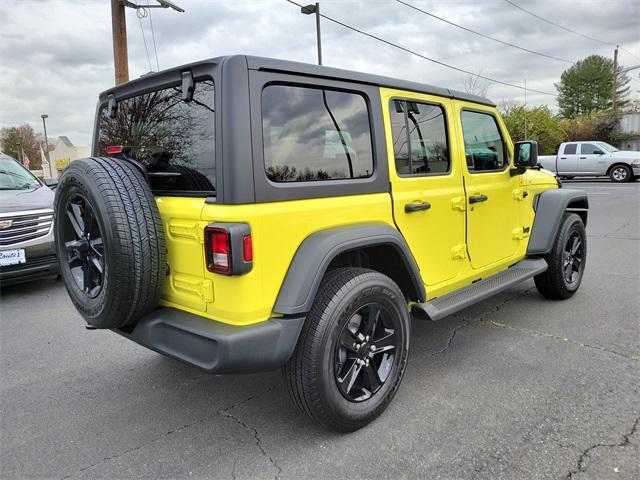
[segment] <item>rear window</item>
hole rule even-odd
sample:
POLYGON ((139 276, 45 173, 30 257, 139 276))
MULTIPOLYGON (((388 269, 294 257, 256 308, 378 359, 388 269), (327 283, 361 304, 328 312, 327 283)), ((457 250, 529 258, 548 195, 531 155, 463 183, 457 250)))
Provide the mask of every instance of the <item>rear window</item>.
POLYGON ((372 143, 367 103, 361 94, 332 90, 284 85, 270 85, 263 90, 262 103, 264 154, 266 175, 272 182, 300 182, 371 177, 373 171, 372 143))
POLYGON ((564 148, 564 154, 576 154, 577 150, 577 144, 573 143, 571 144, 566 144, 564 148))
POLYGON ((214 85, 211 80, 195 82, 194 99, 188 103, 182 100, 182 94, 180 86, 171 87, 118 101, 115 117, 109 117, 108 108, 102 108, 100 114, 98 148, 100 156, 109 156, 106 150, 108 146, 123 145, 131 148, 131 156, 144 164, 151 174, 152 187, 155 191, 178 192, 190 191, 211 193, 215 191, 214 85))

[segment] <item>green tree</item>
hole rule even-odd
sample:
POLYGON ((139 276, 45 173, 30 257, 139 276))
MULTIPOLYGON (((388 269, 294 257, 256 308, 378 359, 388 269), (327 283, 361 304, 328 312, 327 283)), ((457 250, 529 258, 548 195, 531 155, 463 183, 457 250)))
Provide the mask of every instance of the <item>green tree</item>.
POLYGON ((551 113, 550 109, 546 106, 541 106, 526 109, 523 105, 515 104, 503 104, 501 107, 503 118, 513 141, 534 140, 538 142, 539 150, 539 154, 555 154, 560 143, 566 140, 566 136, 561 119, 551 113), (526 137, 525 134, 525 115, 526 117, 526 137))
MULTIPOLYGON (((554 85, 559 93, 557 101, 561 115, 565 118, 574 118, 581 115, 588 115, 610 108, 612 101, 612 95, 614 74, 613 61, 600 55, 592 55, 577 62, 562 73, 560 81, 554 85)), ((628 102, 627 97, 630 90, 629 84, 630 80, 627 74, 622 71, 622 67, 618 66, 616 74, 617 78, 617 103, 619 108, 624 108, 628 102)))
POLYGON ((31 126, 27 124, 18 126, 1 128, 0 133, 0 146, 3 152, 13 157, 22 163, 22 152, 28 157, 31 169, 37 169, 41 168, 40 142, 44 145, 44 137, 40 134, 36 134, 31 126))

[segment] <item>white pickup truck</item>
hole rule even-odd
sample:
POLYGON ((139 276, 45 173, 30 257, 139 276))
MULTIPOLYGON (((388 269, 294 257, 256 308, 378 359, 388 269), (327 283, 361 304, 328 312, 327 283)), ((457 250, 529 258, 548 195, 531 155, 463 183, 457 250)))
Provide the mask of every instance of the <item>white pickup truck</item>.
POLYGON ((556 156, 538 156, 538 162, 543 168, 555 173, 558 177, 569 179, 580 176, 609 176, 613 182, 625 182, 640 179, 640 151, 622 151, 604 142, 596 141, 562 142, 556 156))

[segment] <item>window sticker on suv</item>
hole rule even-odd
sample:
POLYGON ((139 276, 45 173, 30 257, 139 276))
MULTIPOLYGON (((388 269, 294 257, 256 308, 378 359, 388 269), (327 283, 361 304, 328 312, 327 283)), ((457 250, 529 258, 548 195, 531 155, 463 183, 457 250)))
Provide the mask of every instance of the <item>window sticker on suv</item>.
POLYGON ((154 190, 173 191, 196 191, 211 192, 215 191, 214 113, 214 85, 211 80, 196 82, 193 98, 189 103, 183 100, 180 86, 171 87, 118 101, 114 118, 109 116, 108 108, 102 108, 100 113, 99 134, 99 155, 108 157, 107 147, 118 145, 130 147, 130 155, 144 164, 151 173, 158 172, 171 174, 152 177, 154 190))
POLYGON ((365 99, 359 94, 330 90, 283 85, 270 85, 265 88, 262 95, 264 158, 267 177, 273 182, 295 182, 363 178, 370 177, 373 172, 373 160, 371 135, 368 110, 365 99))

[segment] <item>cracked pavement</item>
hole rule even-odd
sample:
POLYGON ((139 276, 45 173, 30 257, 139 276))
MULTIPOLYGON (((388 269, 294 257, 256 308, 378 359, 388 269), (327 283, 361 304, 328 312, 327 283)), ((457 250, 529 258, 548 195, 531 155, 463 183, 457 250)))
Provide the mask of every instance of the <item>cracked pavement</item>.
POLYGON ((587 479, 640 479, 640 229, 639 225, 640 183, 615 185, 605 181, 578 182, 565 182, 565 188, 585 188, 591 195, 587 269, 581 289, 572 299, 560 303, 542 299, 530 281, 437 323, 414 322, 409 365, 398 394, 386 412, 373 424, 353 434, 339 435, 322 430, 290 407, 278 372, 261 375, 211 376, 145 349, 112 333, 85 330, 60 281, 41 281, 3 289, 0 304, 0 478, 226 478, 230 479, 277 478, 587 479))

